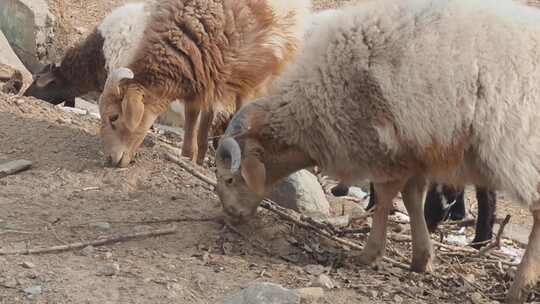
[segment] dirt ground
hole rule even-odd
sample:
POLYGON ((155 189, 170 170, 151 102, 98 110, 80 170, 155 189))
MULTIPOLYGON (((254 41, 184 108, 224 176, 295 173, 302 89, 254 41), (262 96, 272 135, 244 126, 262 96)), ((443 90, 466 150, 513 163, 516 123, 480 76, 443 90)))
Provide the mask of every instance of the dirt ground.
MULTIPOLYGON (((505 292, 514 271, 504 264, 450 251, 439 250, 435 271, 431 274, 416 274, 385 262, 375 268, 362 266, 354 262, 355 253, 311 234, 262 210, 257 219, 235 231, 223 226, 219 219, 221 212, 218 198, 208 186, 165 158, 165 150, 155 140, 148 140, 137 156, 135 164, 126 169, 115 169, 104 167, 97 130, 99 121, 92 117, 68 113, 35 99, 0 95, 0 159, 28 159, 34 163, 30 170, 0 179, 0 251, 20 250, 93 240, 113 235, 176 227, 177 233, 66 252, 37 255, 0 255, 0 303, 214 303, 254 282, 270 281, 292 289, 311 286, 320 272, 325 272, 338 287, 327 291, 317 303, 496 303, 505 292), (33 295, 23 290, 38 286, 42 289, 33 295), (183 217, 185 221, 167 221, 183 217)), ((59 50, 77 40, 111 8, 125 1, 91 0, 50 0, 51 7, 63 21, 58 42, 59 50)), ((526 227, 531 224, 527 213, 500 196, 502 202, 498 206, 498 218, 512 213, 512 221, 526 227)), ((411 254, 410 243, 395 239, 389 242, 388 255, 406 264, 411 254)), ((349 200, 336 200, 333 205, 334 212, 357 210, 359 206, 349 200)), ((393 222, 392 233, 409 234, 408 226, 393 222)), ((333 7, 346 1, 316 1, 316 7, 333 7)), ((350 237, 362 244, 365 240, 365 234, 357 233, 350 237)), ((474 193, 468 193, 468 198, 475 213, 474 193)), ((198 168, 209 176, 214 176, 210 168, 198 168)))

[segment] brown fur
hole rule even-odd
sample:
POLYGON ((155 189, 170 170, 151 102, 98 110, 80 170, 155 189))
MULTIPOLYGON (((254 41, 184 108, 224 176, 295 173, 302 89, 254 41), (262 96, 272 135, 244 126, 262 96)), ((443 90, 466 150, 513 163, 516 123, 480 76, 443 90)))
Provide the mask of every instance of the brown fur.
MULTIPOLYGON (((135 76, 129 83, 135 83, 145 88, 144 95, 145 110, 157 115, 163 112, 174 99, 182 100, 189 105, 191 111, 186 110, 186 132, 183 149, 183 156, 192 157, 195 127, 196 119, 192 115, 199 115, 198 109, 202 109, 205 119, 201 119, 199 129, 197 162, 202 163, 207 148, 208 126, 212 121, 215 104, 219 102, 232 105, 237 109, 249 99, 264 93, 271 80, 279 74, 287 63, 292 59, 300 41, 288 33, 287 28, 293 25, 294 20, 292 15, 282 18, 275 17, 266 0, 167 0, 157 3, 145 32, 142 44, 129 68, 135 76), (282 57, 276 56, 276 47, 269 43, 269 37, 277 31, 288 39, 281 49, 282 57)), ((127 137, 121 141, 128 141, 127 137)))

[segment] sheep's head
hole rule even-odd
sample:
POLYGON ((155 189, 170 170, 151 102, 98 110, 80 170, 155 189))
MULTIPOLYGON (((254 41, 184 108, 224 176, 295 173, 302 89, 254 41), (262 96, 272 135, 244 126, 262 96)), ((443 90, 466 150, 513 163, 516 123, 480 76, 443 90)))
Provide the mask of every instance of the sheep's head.
POLYGON ((264 164, 256 153, 247 153, 242 159, 242 151, 238 142, 233 137, 225 137, 220 143, 216 153, 217 179, 217 192, 222 204, 223 209, 226 215, 234 222, 244 222, 255 215, 257 208, 264 197, 266 188, 266 169, 264 164))
POLYGON ((101 118, 101 136, 104 146, 104 152, 106 158, 112 166, 127 167, 131 161, 134 154, 143 141, 146 133, 156 119, 158 115, 146 108, 143 102, 144 98, 144 89, 132 81, 134 76, 132 71, 127 68, 119 68, 112 72, 109 76, 105 84, 104 90, 99 101, 99 106, 101 118))
POLYGON ((30 96, 35 97, 56 105, 76 97, 76 89, 69 80, 65 79, 61 73, 59 66, 52 64, 48 64, 39 72, 32 77, 34 78, 32 83, 25 92, 23 96, 30 96))

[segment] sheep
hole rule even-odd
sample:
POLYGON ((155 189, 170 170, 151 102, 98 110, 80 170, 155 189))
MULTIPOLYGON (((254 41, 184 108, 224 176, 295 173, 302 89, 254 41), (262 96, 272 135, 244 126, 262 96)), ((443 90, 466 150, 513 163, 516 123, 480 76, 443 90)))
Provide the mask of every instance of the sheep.
POLYGON ((385 251, 387 218, 393 198, 401 191, 407 211, 411 219, 412 247, 411 270, 419 272, 430 271, 433 256, 432 247, 423 212, 423 204, 427 180, 450 184, 477 185, 497 191, 502 190, 513 196, 532 212, 534 223, 527 248, 507 297, 508 303, 522 303, 538 278, 537 258, 540 254, 540 127, 539 122, 540 93, 538 86, 540 79, 540 12, 509 0, 381 0, 367 2, 345 9, 319 27, 305 44, 303 52, 275 83, 275 87, 266 96, 258 98, 241 108, 232 119, 216 151, 216 190, 225 214, 232 223, 242 223, 253 217, 261 201, 277 181, 302 168, 317 166, 326 174, 348 185, 368 179, 373 182, 378 205, 373 216, 373 225, 366 245, 359 259, 361 263, 372 264, 381 259, 385 251))
MULTIPOLYGON (((108 71, 122 63, 121 59, 130 57, 138 41, 134 39, 140 36, 143 29, 138 25, 140 21, 149 18, 145 3, 131 3, 119 7, 115 9, 101 21, 87 37, 79 43, 69 48, 59 64, 48 64, 35 74, 33 81, 24 93, 24 95, 38 98, 55 105, 63 103, 67 107, 75 107, 75 98, 93 92, 102 92, 108 71)), ((177 126, 183 125, 183 115, 177 101, 170 106, 169 110, 162 115, 158 121, 165 122, 170 125, 177 126)))
POLYGON ((133 57, 109 75, 99 102, 99 106, 102 119, 101 134, 105 154, 112 166, 127 167, 153 121, 175 98, 185 103, 186 136, 182 149, 182 156, 190 157, 194 155, 192 139, 187 135, 192 133, 201 108, 207 110, 200 118, 198 139, 192 138, 198 142, 196 157, 197 164, 203 162, 208 143, 208 129, 214 115, 214 105, 218 103, 229 104, 234 103, 238 109, 245 101, 265 93, 269 84, 294 57, 301 44, 305 26, 305 17, 310 13, 311 5, 310 0, 245 0, 237 1, 215 0, 165 0, 154 3, 150 9, 151 15, 147 21, 140 22, 145 30, 133 57))

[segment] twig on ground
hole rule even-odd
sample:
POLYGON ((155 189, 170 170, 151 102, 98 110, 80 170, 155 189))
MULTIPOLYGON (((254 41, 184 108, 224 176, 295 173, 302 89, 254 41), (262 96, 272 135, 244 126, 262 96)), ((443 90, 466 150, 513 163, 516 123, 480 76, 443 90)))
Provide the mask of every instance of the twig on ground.
POLYGON ((18 255, 41 254, 57 252, 61 252, 79 249, 83 248, 87 246, 99 246, 126 241, 138 238, 144 238, 177 233, 177 228, 175 227, 168 228, 155 230, 130 234, 112 236, 92 241, 84 242, 78 242, 69 244, 50 247, 19 250, 9 251, 0 251, 0 256, 5 255, 18 255))
POLYGON ((508 214, 500 225, 498 232, 496 236, 495 240, 488 245, 484 247, 479 251, 478 255, 484 255, 488 252, 494 248, 499 248, 502 235, 504 231, 505 226, 507 225, 511 218, 511 215, 508 214))
POLYGON ((171 223, 194 222, 220 222, 221 217, 196 218, 194 217, 177 217, 175 218, 156 219, 146 220, 137 220, 133 221, 119 220, 111 220, 105 219, 99 220, 95 220, 69 226, 69 228, 75 228, 80 227, 87 226, 94 223, 99 223, 103 222, 119 224, 138 224, 142 225, 147 224, 160 224, 171 223))
POLYGON ((203 181, 210 185, 214 186, 218 183, 216 181, 210 178, 199 172, 185 161, 171 153, 166 153, 166 156, 168 160, 173 162, 179 165, 188 172, 203 181))
POLYGON ((41 234, 42 232, 25 231, 21 230, 8 229, 4 230, 0 230, 0 235, 7 234, 41 234))

